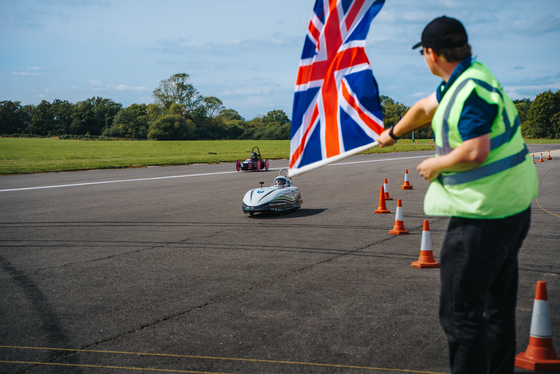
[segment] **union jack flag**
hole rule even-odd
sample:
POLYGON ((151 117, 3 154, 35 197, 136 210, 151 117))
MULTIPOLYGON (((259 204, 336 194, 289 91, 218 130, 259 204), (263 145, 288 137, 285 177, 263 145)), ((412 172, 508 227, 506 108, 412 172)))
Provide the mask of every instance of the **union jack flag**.
POLYGON ((376 139, 384 129, 378 87, 365 52, 365 41, 371 22, 383 6, 385 0, 317 0, 308 27, 298 72, 294 98, 291 132, 289 175, 293 176, 362 151, 377 145, 376 139))

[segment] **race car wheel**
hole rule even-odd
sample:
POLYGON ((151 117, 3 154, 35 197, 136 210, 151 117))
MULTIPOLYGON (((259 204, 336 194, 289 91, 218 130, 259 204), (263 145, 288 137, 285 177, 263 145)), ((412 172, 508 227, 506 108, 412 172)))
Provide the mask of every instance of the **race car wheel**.
POLYGON ((269 169, 269 161, 268 158, 265 162, 265 168, 267 172, 269 169))
POLYGON ((239 160, 237 160, 236 164, 236 168, 238 172, 239 172, 241 168, 241 164, 239 160))
POLYGON ((259 161, 257 161, 256 166, 256 170, 257 172, 261 170, 261 162, 259 161))

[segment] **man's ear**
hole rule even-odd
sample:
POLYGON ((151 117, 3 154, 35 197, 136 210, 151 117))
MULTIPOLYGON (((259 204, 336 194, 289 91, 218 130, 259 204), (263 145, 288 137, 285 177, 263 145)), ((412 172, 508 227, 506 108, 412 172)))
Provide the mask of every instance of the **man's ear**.
POLYGON ((437 55, 432 48, 427 48, 426 50, 428 57, 431 61, 432 62, 434 63, 441 57, 437 55))
POLYGON ((431 48, 427 48, 429 49, 429 58, 431 58, 434 63, 441 61, 446 62, 448 62, 447 61, 443 55, 437 55, 435 51, 431 48))

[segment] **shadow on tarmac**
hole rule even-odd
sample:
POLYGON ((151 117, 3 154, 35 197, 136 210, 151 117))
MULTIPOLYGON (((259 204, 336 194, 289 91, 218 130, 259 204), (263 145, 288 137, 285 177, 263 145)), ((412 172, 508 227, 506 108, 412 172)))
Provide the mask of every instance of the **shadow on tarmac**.
POLYGON ((279 219, 301 217, 306 217, 313 216, 322 213, 328 209, 299 209, 294 212, 268 212, 256 214, 252 216, 249 216, 249 218, 256 219, 279 219))

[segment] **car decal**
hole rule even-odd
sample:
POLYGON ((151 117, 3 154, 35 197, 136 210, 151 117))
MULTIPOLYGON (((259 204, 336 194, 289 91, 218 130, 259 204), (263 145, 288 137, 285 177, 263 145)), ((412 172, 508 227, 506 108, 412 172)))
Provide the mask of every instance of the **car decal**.
POLYGON ((259 201, 260 201, 265 197, 271 193, 275 191, 276 190, 271 190, 269 191, 260 198, 259 201))

